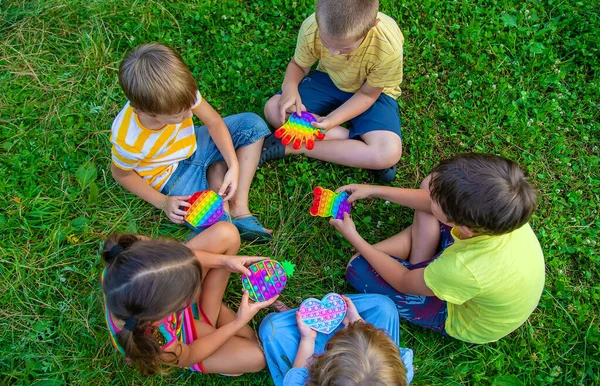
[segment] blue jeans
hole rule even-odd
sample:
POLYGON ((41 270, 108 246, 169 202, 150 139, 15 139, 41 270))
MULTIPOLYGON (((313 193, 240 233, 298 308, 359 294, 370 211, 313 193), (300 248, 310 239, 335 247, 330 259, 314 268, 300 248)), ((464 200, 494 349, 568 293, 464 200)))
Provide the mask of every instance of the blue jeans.
MULTIPOLYGON (((215 162, 222 161, 223 157, 207 130, 206 126, 195 126, 197 149, 189 158, 179 162, 178 166, 160 192, 164 194, 174 196, 190 195, 196 192, 209 189, 206 172, 209 166, 215 162)), ((247 112, 230 116, 223 118, 228 129, 235 149, 247 146, 270 134, 269 130, 263 119, 256 114, 247 112)))
MULTIPOLYGON (((281 386, 286 373, 291 369, 296 355, 300 339, 295 313, 297 309, 284 312, 269 314, 261 323, 259 330, 259 336, 262 343, 269 370, 276 386, 281 386)), ((399 346, 400 342, 400 333, 398 313, 393 302, 385 296, 372 294, 354 294, 349 296, 363 319, 374 326, 387 332, 391 339, 399 346)), ((345 327, 341 324, 329 335, 318 333, 315 342, 315 354, 320 354, 324 352, 325 344, 336 332, 345 327)), ((408 381, 412 380, 414 373, 412 362, 412 350, 401 348, 401 355, 406 368, 408 381)))

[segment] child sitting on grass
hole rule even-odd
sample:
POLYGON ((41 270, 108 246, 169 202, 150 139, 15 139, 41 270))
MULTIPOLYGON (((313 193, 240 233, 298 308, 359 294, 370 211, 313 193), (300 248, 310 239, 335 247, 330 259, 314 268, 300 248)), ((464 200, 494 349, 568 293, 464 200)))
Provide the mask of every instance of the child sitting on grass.
POLYGON ((376 177, 383 182, 391 182, 395 177, 396 165, 402 154, 401 125, 396 98, 401 94, 400 85, 403 74, 403 46, 404 38, 396 22, 390 17, 378 11, 379 0, 317 0, 315 14, 310 15, 303 23, 300 29, 294 56, 287 67, 281 92, 269 99, 265 106, 265 118, 275 128, 281 127, 287 119, 287 114, 306 110, 320 116, 314 126, 327 132, 325 140, 316 142, 313 150, 287 148, 273 135, 265 139, 260 164, 269 160, 282 158, 286 155, 302 153, 309 157, 352 167, 374 169, 376 177), (312 64, 319 62, 316 71, 309 74, 312 64), (351 125, 349 130, 339 125, 347 122, 351 125))
MULTIPOLYGON (((219 193, 228 204, 228 210, 243 239, 267 241, 273 237, 249 211, 248 202, 249 189, 259 160, 263 138, 270 133, 263 120, 254 113, 245 113, 222 118, 200 94, 194 78, 180 56, 169 47, 159 44, 143 44, 128 54, 119 67, 119 83, 128 101, 112 123, 112 174, 116 181, 126 189, 164 212, 171 221, 179 224, 183 222, 190 195, 198 191, 211 189, 219 193), (194 126, 192 115, 200 119, 206 126, 194 126)), ((224 213, 222 220, 229 221, 229 214, 224 213)))
POLYGON ((103 258, 106 267, 103 273, 102 288, 106 306, 105 314, 113 345, 144 375, 167 372, 165 366, 186 367, 196 372, 233 374, 259 371, 265 367, 265 359, 255 333, 247 324, 259 310, 273 303, 276 298, 260 303, 250 303, 247 291, 243 295, 237 314, 227 307, 222 300, 231 272, 250 274, 246 266, 263 258, 235 256, 239 248, 240 238, 236 229, 231 223, 219 222, 194 238, 186 245, 171 240, 153 240, 142 236, 119 234, 110 236, 104 245, 103 258))
POLYGON ((361 385, 405 385, 412 380, 414 373, 412 362, 413 356, 412 350, 399 347, 400 333, 398 313, 393 302, 383 295, 367 294, 343 296, 347 304, 347 312, 342 324, 331 334, 318 333, 303 322, 296 309, 278 313, 271 313, 263 321, 259 329, 259 335, 264 348, 267 361, 275 386, 334 385, 356 386, 361 385))
POLYGON ((346 274, 347 279, 358 291, 385 294, 396 303, 400 317, 413 323, 467 342, 476 343, 493 342, 507 335, 524 323, 536 307, 543 291, 545 276, 544 257, 539 243, 528 222, 536 205, 536 193, 520 168, 513 162, 497 156, 481 154, 463 154, 441 162, 424 181, 420 189, 408 189, 363 185, 347 185, 337 190, 350 192, 349 202, 370 197, 377 197, 415 209, 413 224, 398 234, 375 245, 370 245, 358 233, 352 220, 347 214, 343 220, 331 220, 331 224, 360 252, 349 261, 346 274))

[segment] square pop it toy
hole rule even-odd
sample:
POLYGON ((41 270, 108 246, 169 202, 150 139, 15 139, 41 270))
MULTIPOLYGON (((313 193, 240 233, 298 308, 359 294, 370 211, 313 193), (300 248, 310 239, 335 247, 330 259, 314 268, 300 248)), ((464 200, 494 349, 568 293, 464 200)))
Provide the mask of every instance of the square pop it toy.
POLYGON ((314 197, 312 206, 310 210, 311 215, 315 216, 326 217, 331 216, 337 219, 344 219, 344 213, 350 213, 351 206, 347 199, 350 195, 346 192, 334 193, 333 191, 317 186, 313 191, 314 197))
POLYGON ((308 150, 312 150, 314 147, 314 137, 318 140, 323 140, 325 137, 325 133, 320 129, 316 128, 311 125, 312 122, 316 122, 318 120, 310 113, 304 111, 299 115, 296 113, 292 113, 286 123, 280 128, 276 130, 274 134, 276 138, 281 138, 282 144, 286 146, 292 143, 292 147, 295 149, 300 149, 303 143, 308 150))
POLYGON ((248 291, 250 299, 257 302, 266 301, 280 293, 285 287, 288 281, 288 277, 293 275, 295 265, 287 260, 280 263, 274 260, 266 259, 248 266, 251 274, 242 276, 242 285, 243 289, 248 291))
POLYGON ((187 214, 184 219, 186 225, 195 231, 207 228, 219 221, 223 214, 223 199, 215 192, 211 190, 207 190, 203 191, 197 192, 187 201, 191 204, 191 207, 187 208, 187 214))
POLYGON ((337 328, 342 323, 347 311, 347 306, 345 300, 339 294, 331 293, 326 295, 320 300, 314 298, 310 298, 303 301, 299 308, 300 317, 308 326, 314 330, 325 334, 329 334, 337 328))

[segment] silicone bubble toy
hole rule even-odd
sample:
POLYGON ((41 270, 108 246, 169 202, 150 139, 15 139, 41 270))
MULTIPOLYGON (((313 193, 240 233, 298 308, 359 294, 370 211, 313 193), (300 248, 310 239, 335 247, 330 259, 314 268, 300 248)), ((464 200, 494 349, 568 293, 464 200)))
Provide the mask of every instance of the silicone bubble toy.
POLYGON ((280 263, 274 260, 266 259, 248 266, 251 274, 242 276, 242 285, 243 289, 248 291, 250 299, 257 302, 260 302, 268 300, 280 293, 285 287, 288 281, 288 277, 293 275, 295 265, 287 260, 280 263))
POLYGON ((330 190, 317 186, 313 191, 314 195, 313 204, 310 210, 311 215, 315 216, 326 217, 331 216, 337 219, 344 219, 344 213, 350 213, 351 207, 347 200, 349 193, 345 192, 336 193, 330 190))
POLYGON ((325 138, 325 134, 321 129, 315 128, 311 125, 312 122, 316 122, 318 120, 310 113, 304 111, 299 115, 296 113, 292 113, 286 123, 274 133, 276 138, 281 138, 283 145, 288 146, 291 142, 294 149, 300 149, 303 143, 308 150, 312 150, 314 147, 314 137, 318 140, 322 140, 325 138))
POLYGON ((339 294, 333 293, 329 293, 320 300, 313 298, 309 298, 303 301, 299 308, 300 317, 308 326, 314 330, 325 334, 329 334, 337 328, 342 323, 347 311, 347 306, 345 301, 339 294))
POLYGON ((186 225, 195 231, 207 228, 219 221, 223 214, 223 200, 217 193, 211 190, 207 190, 203 191, 197 192, 187 201, 191 204, 191 207, 187 208, 187 214, 184 219, 186 225))

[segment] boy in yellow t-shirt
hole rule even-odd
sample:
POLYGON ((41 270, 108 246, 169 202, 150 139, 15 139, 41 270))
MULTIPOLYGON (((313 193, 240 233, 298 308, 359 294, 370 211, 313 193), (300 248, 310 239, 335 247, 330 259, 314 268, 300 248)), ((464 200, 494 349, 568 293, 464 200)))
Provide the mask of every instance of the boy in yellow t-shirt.
POLYGON ((265 139, 260 164, 269 160, 281 158, 288 154, 304 154, 310 157, 351 167, 373 169, 377 178, 384 182, 391 182, 395 176, 396 165, 402 153, 401 126, 396 99, 400 94, 403 69, 403 48, 404 38, 396 22, 388 16, 378 11, 379 0, 316 0, 316 13, 310 15, 303 23, 299 31, 295 53, 287 68, 281 92, 269 99, 265 106, 265 117, 273 127, 278 128, 284 124, 289 114, 306 110, 321 117, 312 125, 326 131, 325 141, 318 141, 312 150, 287 148, 273 135, 265 139), (316 71, 309 74, 312 65, 319 61, 316 71), (344 123, 349 123, 350 129, 340 127, 344 123))
MULTIPOLYGON (((233 222, 242 237, 249 240, 268 241, 273 237, 248 210, 248 194, 260 155, 263 138, 269 134, 266 124, 260 117, 252 113, 237 114, 223 119, 199 93, 195 80, 180 56, 170 48, 161 44, 144 44, 136 48, 125 57, 119 68, 119 83, 128 100, 113 122, 111 131, 112 153, 111 172, 116 181, 126 189, 164 212, 172 222, 182 224, 190 196, 197 191, 212 189, 224 198, 233 222), (194 115, 206 125, 195 127, 192 119, 194 115)), ((230 220, 226 212, 221 220, 230 220)))
POLYGON ((363 185, 348 185, 337 189, 350 192, 349 202, 369 197, 377 197, 415 209, 413 224, 398 234, 375 245, 368 244, 357 232, 352 220, 348 215, 342 220, 331 220, 331 224, 360 252, 349 261, 346 274, 348 280, 358 291, 385 294, 395 301, 400 316, 411 322, 467 342, 484 343, 495 341, 505 336, 523 324, 537 306, 544 286, 545 270, 543 254, 536 236, 528 223, 536 204, 536 193, 519 167, 513 162, 497 156, 478 154, 463 154, 444 161, 426 178, 419 189, 408 189, 363 185))

